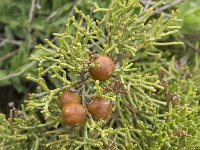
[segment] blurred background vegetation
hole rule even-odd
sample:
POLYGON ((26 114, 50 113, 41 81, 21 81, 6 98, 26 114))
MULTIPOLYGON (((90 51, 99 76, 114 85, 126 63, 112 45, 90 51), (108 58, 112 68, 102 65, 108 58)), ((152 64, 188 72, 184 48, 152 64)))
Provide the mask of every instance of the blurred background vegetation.
MULTIPOLYGON (((56 42, 52 35, 55 32, 62 32, 65 28, 65 22, 68 17, 72 15, 75 8, 77 7, 87 14, 92 15, 92 10, 94 2, 98 3, 102 7, 108 6, 110 0, 36 0, 28 1, 26 0, 0 0, 0 111, 7 114, 9 111, 9 102, 14 102, 16 107, 26 98, 28 94, 36 89, 36 84, 26 80, 26 75, 29 73, 34 74, 36 67, 34 67, 34 63, 29 60, 29 56, 33 53, 40 53, 34 50, 34 47, 39 44, 43 44, 44 39, 52 39, 52 42, 56 42)), ((166 55, 166 63, 171 63, 173 57, 185 62, 191 71, 195 71, 198 76, 198 70, 200 73, 200 69, 198 65, 194 65, 199 58, 200 51, 199 47, 200 35, 200 0, 166 0, 164 4, 157 9, 153 17, 157 17, 161 13, 168 14, 171 10, 179 8, 181 12, 179 17, 183 19, 182 24, 182 28, 179 33, 174 36, 169 36, 170 40, 172 38, 185 42, 185 46, 168 47, 163 50, 166 55)), ((147 8, 155 4, 158 0, 141 0, 141 3, 147 8)), ((49 83, 54 87, 54 82, 49 79, 49 83)), ((99 16, 91 16, 95 18, 99 16)))

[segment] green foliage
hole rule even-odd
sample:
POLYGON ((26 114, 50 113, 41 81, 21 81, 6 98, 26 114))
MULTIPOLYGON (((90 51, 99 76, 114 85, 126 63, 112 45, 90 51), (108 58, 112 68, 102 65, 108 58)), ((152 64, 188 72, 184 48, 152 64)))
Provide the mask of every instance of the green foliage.
MULTIPOLYGON (((35 74, 35 70, 34 63, 29 62, 29 57, 33 50, 34 46, 41 42, 43 43, 43 39, 51 37, 53 32, 56 31, 60 32, 64 30, 64 25, 67 18, 73 15, 73 11, 75 7, 78 7, 86 13, 90 13, 92 6, 93 1, 87 0, 78 1, 62 0, 58 1, 41 0, 43 1, 35 0, 31 1, 21 0, 20 2, 12 0, 0 0, 1 5, 0 6, 0 49, 1 47, 0 56, 0 86, 7 86, 9 85, 13 87, 20 93, 27 93, 27 82, 24 77, 29 73, 35 74)), ((109 1, 103 3, 98 0, 94 2, 100 3, 103 6, 108 6, 109 1)))
MULTIPOLYGON (((178 11, 172 11, 170 18, 163 15, 157 18, 152 18, 152 13, 155 8, 151 7, 145 10, 138 0, 112 0, 108 8, 102 8, 95 4, 95 9, 90 16, 75 8, 75 15, 67 19, 65 32, 61 33, 53 33, 57 41, 45 40, 46 44, 38 45, 30 58, 35 61, 38 69, 37 73, 29 75, 26 77, 39 85, 36 92, 31 94, 22 106, 20 110, 14 110, 14 114, 7 120, 5 115, 0 114, 0 145, 1 149, 64 149, 70 150, 79 149, 137 149, 141 150, 156 149, 200 149, 200 119, 199 114, 200 88, 199 84, 200 78, 199 73, 200 69, 199 58, 199 54, 192 55, 193 61, 183 58, 177 61, 176 57, 170 57, 170 51, 160 51, 160 46, 174 46, 183 42, 172 42, 167 39, 171 34, 176 33, 180 26, 176 26, 180 21, 177 17, 178 11), (94 121, 89 113, 85 125, 74 127, 65 126, 61 121, 59 104, 58 100, 61 92, 66 89, 70 89, 75 91, 81 95, 82 99, 82 105, 85 106, 91 101, 93 96, 101 96, 106 98, 112 102, 113 106, 113 114, 109 120, 105 121, 94 121), (92 59, 95 54, 105 54, 110 56, 115 61, 116 67, 113 77, 104 82, 95 81, 88 75, 88 69, 94 66, 92 59), (116 89, 108 90, 110 86, 115 87, 118 82, 121 86, 116 89), (55 83, 53 87, 48 84, 48 79, 55 83), (123 90, 122 94, 116 91, 123 90)), ((55 6, 61 7, 58 2, 55 6)))
POLYGON ((200 30, 200 19, 199 21, 200 15, 200 1, 198 0, 187 0, 187 1, 180 5, 181 17, 184 18, 182 25, 182 29, 184 29, 180 31, 186 34, 195 32, 199 32, 200 30))
MULTIPOLYGON (((200 133, 199 129, 200 124, 199 109, 200 108, 199 103, 200 99, 199 98, 199 93, 200 89, 199 86, 199 82, 194 82, 200 79, 197 73, 193 72, 193 74, 189 69, 187 65, 188 63, 178 60, 177 61, 173 58, 170 63, 166 69, 162 68, 165 72, 164 79, 168 81, 168 83, 165 87, 165 98, 168 103, 168 111, 163 114, 159 114, 159 119, 153 120, 154 126, 145 126, 142 123, 142 127, 146 130, 147 129, 153 129, 145 136, 148 136, 148 141, 154 141, 154 144, 150 146, 150 150, 151 149, 158 149, 162 148, 169 149, 200 149, 199 137, 199 133, 200 133)), ((198 72, 200 68, 198 61, 196 61, 195 66, 198 65, 198 72)), ((148 149, 149 145, 146 145, 148 149)), ((199 60, 199 57, 196 58, 199 60)))

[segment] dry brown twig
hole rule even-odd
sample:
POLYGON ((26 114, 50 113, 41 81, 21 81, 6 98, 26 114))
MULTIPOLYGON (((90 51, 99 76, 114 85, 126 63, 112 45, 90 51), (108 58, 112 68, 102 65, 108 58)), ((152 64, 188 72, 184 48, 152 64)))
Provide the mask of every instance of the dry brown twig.
POLYGON ((182 41, 190 48, 198 52, 200 52, 200 49, 196 47, 190 42, 184 38, 181 38, 182 41))

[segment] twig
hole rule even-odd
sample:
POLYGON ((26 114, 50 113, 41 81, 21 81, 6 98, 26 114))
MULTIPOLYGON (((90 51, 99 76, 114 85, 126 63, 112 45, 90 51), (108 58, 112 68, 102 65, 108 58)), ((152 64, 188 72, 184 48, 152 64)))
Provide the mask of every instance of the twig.
POLYGON ((171 3, 169 3, 155 10, 152 15, 159 13, 161 13, 165 10, 170 8, 181 3, 185 1, 186 0, 177 0, 171 3))
POLYGON ((15 51, 8 53, 2 57, 0 58, 0 62, 3 61, 16 54, 19 50, 15 50, 15 51))
POLYGON ((13 73, 6 76, 0 78, 0 81, 9 79, 13 77, 16 77, 20 75, 30 68, 35 64, 35 62, 31 62, 33 63, 30 63, 25 66, 23 66, 23 68, 18 72, 13 73))
POLYGON ((30 33, 32 29, 31 24, 33 19, 34 13, 34 11, 36 7, 36 0, 32 0, 31 8, 29 14, 29 24, 28 29, 30 33))
POLYGON ((149 6, 150 4, 151 6, 155 4, 156 3, 150 0, 140 0, 141 3, 146 6, 147 2, 149 6))
POLYGON ((47 18, 48 22, 50 20, 57 15, 57 11, 54 11, 54 12, 50 14, 47 18))
POLYGON ((186 45, 192 49, 193 49, 198 52, 200 52, 200 49, 195 47, 194 45, 185 39, 183 38, 180 39, 186 44, 186 45))
POLYGON ((145 5, 144 10, 147 10, 152 3, 152 1, 151 0, 147 0, 147 2, 145 2, 145 5))
POLYGON ((1 41, 0 46, 1 48, 4 44, 9 43, 14 44, 20 46, 22 42, 20 41, 7 39, 5 39, 1 41))

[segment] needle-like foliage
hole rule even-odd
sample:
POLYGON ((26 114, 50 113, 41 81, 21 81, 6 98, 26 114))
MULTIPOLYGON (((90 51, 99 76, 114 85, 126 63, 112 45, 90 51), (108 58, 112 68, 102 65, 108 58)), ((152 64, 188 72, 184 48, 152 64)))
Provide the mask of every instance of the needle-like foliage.
POLYGON ((184 71, 177 71, 172 60, 172 64, 166 66, 162 61, 161 54, 157 49, 158 46, 164 46, 182 44, 181 42, 163 42, 164 38, 178 31, 179 27, 177 25, 180 20, 176 17, 179 11, 172 11, 170 19, 162 15, 156 19, 152 17, 154 7, 144 10, 138 0, 112 0, 108 8, 101 8, 95 5, 94 13, 99 14, 97 19, 93 19, 76 8, 75 12, 76 14, 68 19, 66 23, 66 29, 64 33, 53 33, 57 40, 56 44, 46 40, 48 47, 40 45, 36 47, 37 53, 30 58, 38 63, 38 76, 27 75, 27 79, 31 80, 39 85, 38 89, 36 93, 32 93, 22 106, 20 111, 14 111, 13 115, 8 121, 4 115, 1 115, 0 132, 0 147, 3 149, 48 149, 75 150, 82 149, 86 150, 95 149, 137 149, 142 150, 147 149, 185 149, 200 148, 199 142, 199 129, 200 125, 199 121, 198 88, 192 79, 186 78, 175 79, 184 71), (103 121, 94 121, 88 112, 87 120, 82 126, 76 127, 70 127, 63 124, 60 115, 60 109, 58 100, 61 92, 67 89, 75 91, 82 97, 82 104, 84 107, 96 96, 101 96, 111 101, 113 105, 113 113, 109 120, 103 121), (92 60, 95 55, 103 55, 101 54, 110 56, 114 60, 116 68, 114 74, 109 80, 102 82, 93 80, 87 70, 95 65, 92 60), (56 88, 53 88, 47 84, 50 77, 56 84, 56 88), (165 75, 156 74, 160 68, 165 71, 165 75), (149 63, 149 68, 145 67, 141 59, 149 63), (168 80, 163 83, 159 82, 164 79, 168 80), (154 65, 155 61, 157 63, 158 69, 154 65), (150 68, 154 68, 150 71, 146 71, 150 68))

